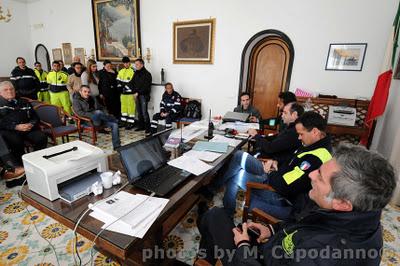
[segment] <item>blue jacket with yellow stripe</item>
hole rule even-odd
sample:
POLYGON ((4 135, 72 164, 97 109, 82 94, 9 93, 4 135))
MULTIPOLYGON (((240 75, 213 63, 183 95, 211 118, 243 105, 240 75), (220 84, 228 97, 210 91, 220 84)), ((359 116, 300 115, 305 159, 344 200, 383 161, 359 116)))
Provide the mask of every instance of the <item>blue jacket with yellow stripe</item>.
POLYGON ((326 136, 326 137, 308 146, 303 146, 296 150, 291 158, 285 162, 278 165, 278 171, 269 174, 268 179, 269 184, 281 195, 293 203, 300 194, 308 193, 311 188, 310 178, 308 177, 309 173, 317 169, 325 162, 332 158, 331 153, 332 149, 330 136, 326 136))

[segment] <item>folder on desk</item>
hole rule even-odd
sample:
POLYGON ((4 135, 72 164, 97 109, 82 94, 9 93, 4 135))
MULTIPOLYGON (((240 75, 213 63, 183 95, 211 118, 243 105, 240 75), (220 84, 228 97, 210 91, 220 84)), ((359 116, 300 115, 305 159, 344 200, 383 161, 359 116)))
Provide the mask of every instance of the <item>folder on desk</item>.
POLYGON ((228 150, 228 143, 220 142, 212 142, 202 141, 198 141, 193 147, 192 149, 196 151, 209 151, 221 153, 226 153, 228 150))

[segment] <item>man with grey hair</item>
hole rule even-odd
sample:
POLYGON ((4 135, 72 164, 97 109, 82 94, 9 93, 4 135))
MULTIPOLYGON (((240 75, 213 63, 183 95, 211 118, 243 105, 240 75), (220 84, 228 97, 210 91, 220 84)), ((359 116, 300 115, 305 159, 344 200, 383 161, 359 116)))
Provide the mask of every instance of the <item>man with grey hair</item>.
POLYGON ((47 137, 38 127, 39 120, 30 103, 24 99, 17 97, 14 87, 11 82, 5 81, 0 83, 0 134, 3 138, 11 150, 13 154, 18 161, 21 161, 21 158, 24 153, 24 141, 30 142, 35 150, 46 148, 47 144, 47 137))
POLYGON ((252 222, 244 223, 241 230, 237 228, 223 209, 214 208, 205 214, 199 226, 202 237, 198 257, 213 263, 218 255, 224 264, 237 265, 379 265, 381 257, 382 242, 382 228, 380 222, 381 212, 391 199, 396 183, 393 167, 381 155, 367 150, 363 146, 347 145, 341 145, 336 149, 332 159, 323 164, 319 169, 310 173, 312 188, 309 193, 310 197, 319 207, 305 210, 299 221, 264 225, 252 222), (260 234, 256 240, 258 245, 251 247, 248 229, 257 230, 260 234))

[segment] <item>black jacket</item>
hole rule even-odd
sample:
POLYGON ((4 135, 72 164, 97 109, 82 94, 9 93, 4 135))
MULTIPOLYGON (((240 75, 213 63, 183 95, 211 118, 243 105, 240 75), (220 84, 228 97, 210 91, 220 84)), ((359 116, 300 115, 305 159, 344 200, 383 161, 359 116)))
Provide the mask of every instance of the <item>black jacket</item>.
POLYGON ((28 96, 33 94, 40 90, 40 83, 35 73, 31 68, 25 67, 25 69, 22 69, 17 66, 12 70, 11 74, 10 79, 14 86, 16 90, 18 96, 28 96))
POLYGON ((116 77, 117 79, 117 73, 115 73, 109 72, 104 69, 103 69, 99 71, 99 82, 98 86, 100 94, 105 96, 106 97, 112 97, 114 96, 119 97, 120 93, 117 88, 117 82, 116 77))
POLYGON ((90 96, 88 99, 84 99, 79 93, 74 93, 73 98, 73 108, 77 115, 90 118, 91 120, 95 110, 103 110, 103 106, 100 105, 100 104, 95 97, 90 96))
POLYGON ((270 173, 268 176, 268 182, 278 193, 286 198, 293 203, 300 194, 308 193, 311 188, 311 181, 310 183, 309 173, 317 169, 325 162, 331 159, 331 153, 332 149, 330 136, 326 136, 326 137, 307 147, 302 146, 294 152, 290 159, 278 165, 278 171, 270 173))
POLYGON ((161 102, 160 103, 160 112, 164 112, 178 114, 181 112, 181 96, 178 92, 174 91, 173 90, 172 94, 169 94, 166 92, 163 93, 161 102))
POLYGON ((261 135, 255 135, 256 142, 255 146, 256 152, 261 152, 261 156, 274 159, 281 163, 290 158, 297 149, 302 145, 300 140, 298 139, 298 135, 295 128, 295 123, 290 123, 286 129, 282 131, 277 135, 273 137, 264 137, 261 135))
POLYGON ((275 233, 266 243, 258 247, 259 252, 252 253, 256 256, 248 256, 250 247, 246 245, 240 247, 236 250, 232 265, 247 265, 251 266, 266 265, 270 266, 281 265, 337 265, 350 266, 355 265, 366 266, 379 265, 381 257, 379 255, 383 244, 382 237, 382 229, 380 223, 381 211, 361 212, 341 212, 318 209, 309 212, 300 220, 295 222, 281 223, 273 225, 275 233), (365 252, 367 256, 363 257, 361 252, 365 252))
POLYGON ((129 88, 131 89, 133 93, 137 93, 140 95, 146 96, 145 97, 148 102, 150 100, 150 96, 152 80, 152 76, 150 72, 146 70, 144 66, 141 70, 136 70, 134 75, 132 79, 128 84, 129 88))
POLYGON ((39 121, 39 119, 37 115, 29 102, 23 99, 19 98, 9 101, 0 96, 0 130, 15 130, 15 127, 19 124, 31 123, 35 127, 39 121))

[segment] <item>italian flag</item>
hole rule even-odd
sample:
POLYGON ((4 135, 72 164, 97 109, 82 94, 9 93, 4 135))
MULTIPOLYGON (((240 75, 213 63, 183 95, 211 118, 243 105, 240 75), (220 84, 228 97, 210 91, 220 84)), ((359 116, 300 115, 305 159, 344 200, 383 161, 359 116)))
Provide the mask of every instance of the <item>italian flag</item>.
POLYGON ((378 77, 373 96, 372 96, 368 110, 367 115, 364 122, 368 130, 367 134, 365 134, 361 139, 359 143, 366 146, 372 129, 374 120, 383 114, 385 110, 389 94, 390 87, 392 78, 392 70, 395 63, 395 57, 398 44, 399 28, 399 23, 400 5, 399 5, 395 19, 393 25, 391 34, 390 34, 385 54, 384 60, 380 74, 378 77))

